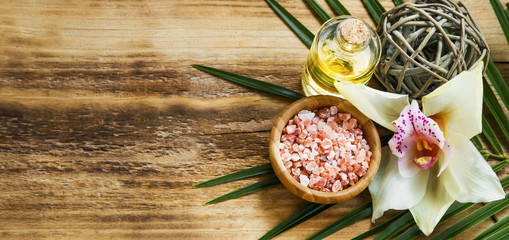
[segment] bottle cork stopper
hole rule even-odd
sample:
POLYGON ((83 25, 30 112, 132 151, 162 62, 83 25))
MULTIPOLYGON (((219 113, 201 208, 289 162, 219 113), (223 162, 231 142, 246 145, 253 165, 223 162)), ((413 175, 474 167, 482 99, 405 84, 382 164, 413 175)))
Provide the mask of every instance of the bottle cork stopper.
POLYGON ((367 39, 369 35, 369 31, 366 25, 361 21, 357 19, 349 19, 344 22, 341 27, 341 36, 347 43, 355 45, 361 44, 367 39))

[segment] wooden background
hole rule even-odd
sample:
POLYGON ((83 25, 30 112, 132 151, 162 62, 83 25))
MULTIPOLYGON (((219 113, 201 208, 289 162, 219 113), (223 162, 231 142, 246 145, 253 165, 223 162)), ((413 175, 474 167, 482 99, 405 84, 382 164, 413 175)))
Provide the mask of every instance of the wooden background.
MULTIPOLYGON (((248 196, 209 206, 202 206, 206 201, 267 177, 263 176, 207 188, 192 189, 192 185, 222 175, 268 162, 268 138, 274 119, 291 101, 245 88, 196 70, 190 64, 202 64, 238 73, 300 91, 300 71, 308 52, 307 48, 268 6, 264 1, 244 0, 148 0, 88 1, 0 0, 0 239, 256 239, 307 203, 292 195, 280 185, 248 196)), ((492 56, 505 79, 509 79, 509 47, 488 1, 467 0, 467 4, 485 35, 492 51, 492 56)), ((281 235, 280 239, 305 238, 371 198, 366 191, 358 197, 335 206, 311 220, 281 235)), ((321 23, 303 0, 279 0, 281 4, 314 33, 321 23)), ((352 238, 373 226, 366 219, 333 235, 333 239, 352 238)), ((366 10, 360 1, 342 1, 352 14, 370 20, 366 10)), ((493 223, 487 220, 459 238, 467 239, 493 223)), ((392 1, 386 0, 381 2, 387 10, 393 7, 392 1)), ((501 139, 507 155, 509 143, 506 139, 501 139)), ((326 1, 318 1, 331 13, 326 1)), ((498 175, 507 176, 507 168, 498 175)), ((392 216, 397 212, 388 212, 385 216, 392 216)))

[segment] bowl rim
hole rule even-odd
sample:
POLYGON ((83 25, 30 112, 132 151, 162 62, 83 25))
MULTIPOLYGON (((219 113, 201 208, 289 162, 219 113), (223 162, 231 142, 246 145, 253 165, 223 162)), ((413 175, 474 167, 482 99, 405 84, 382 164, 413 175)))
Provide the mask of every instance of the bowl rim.
POLYGON ((281 182, 287 189, 295 195, 307 201, 323 204, 329 204, 344 201, 352 198, 365 190, 376 174, 380 165, 381 153, 381 146, 378 132, 373 122, 348 101, 339 97, 327 95, 317 95, 300 99, 294 102, 283 110, 277 118, 271 130, 269 147, 270 159, 274 171, 281 182), (336 192, 325 192, 309 188, 301 184, 291 176, 284 166, 281 158, 279 146, 283 128, 287 125, 288 121, 300 111, 305 109, 304 106, 308 101, 317 106, 305 108, 311 111, 333 106, 337 106, 339 111, 349 113, 355 118, 362 127, 364 137, 368 142, 372 156, 367 172, 356 184, 340 191, 336 192), (368 141, 367 135, 373 135, 374 142, 368 141))

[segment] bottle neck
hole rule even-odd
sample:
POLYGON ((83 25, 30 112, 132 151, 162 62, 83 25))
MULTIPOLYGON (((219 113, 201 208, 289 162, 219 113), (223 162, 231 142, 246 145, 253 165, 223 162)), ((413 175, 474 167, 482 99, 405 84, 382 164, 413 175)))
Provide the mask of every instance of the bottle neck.
POLYGON ((337 25, 335 32, 334 39, 335 44, 344 51, 352 53, 359 52, 365 49, 370 43, 371 35, 366 25, 362 21, 355 19, 348 19, 341 22, 337 25))

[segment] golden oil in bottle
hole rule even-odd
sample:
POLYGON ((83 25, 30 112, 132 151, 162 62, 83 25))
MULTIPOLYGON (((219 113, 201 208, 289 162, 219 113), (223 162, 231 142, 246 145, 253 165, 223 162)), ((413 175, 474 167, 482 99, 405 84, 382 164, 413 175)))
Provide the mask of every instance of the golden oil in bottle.
POLYGON ((378 36, 374 30, 364 21, 354 17, 348 16, 341 16, 329 20, 322 26, 316 35, 314 40, 306 63, 304 67, 304 72, 301 80, 304 92, 307 96, 314 95, 333 95, 340 96, 334 85, 334 81, 348 81, 365 84, 370 79, 379 60, 380 56, 380 41, 378 36))

